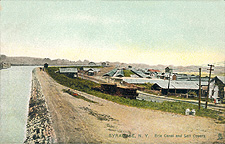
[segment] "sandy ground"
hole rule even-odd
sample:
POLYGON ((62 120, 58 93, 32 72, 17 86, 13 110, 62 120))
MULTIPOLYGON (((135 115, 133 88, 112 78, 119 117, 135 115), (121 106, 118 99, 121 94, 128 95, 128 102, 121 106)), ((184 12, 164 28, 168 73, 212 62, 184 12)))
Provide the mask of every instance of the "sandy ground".
POLYGON ((42 87, 43 95, 44 93, 53 123, 53 127, 55 131, 58 142, 69 143, 202 143, 225 142, 225 124, 216 124, 212 119, 193 116, 187 116, 164 112, 138 108, 125 106, 90 95, 76 91, 79 94, 98 103, 92 103, 79 99, 75 98, 68 94, 63 92, 62 89, 67 89, 67 88, 57 83, 45 72, 37 70, 37 75, 42 87))

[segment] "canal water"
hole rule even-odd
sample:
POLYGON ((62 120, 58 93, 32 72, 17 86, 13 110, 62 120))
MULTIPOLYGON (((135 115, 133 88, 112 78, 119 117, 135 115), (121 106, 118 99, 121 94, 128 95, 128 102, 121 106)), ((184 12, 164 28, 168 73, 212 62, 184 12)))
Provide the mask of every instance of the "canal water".
POLYGON ((13 67, 6 69, 4 69, 0 70, 0 81, 1 79, 0 88, 0 143, 8 144, 15 143, 23 143, 25 139, 26 131, 26 126, 28 111, 29 99, 31 91, 32 71, 35 67, 36 66, 13 66, 13 67))

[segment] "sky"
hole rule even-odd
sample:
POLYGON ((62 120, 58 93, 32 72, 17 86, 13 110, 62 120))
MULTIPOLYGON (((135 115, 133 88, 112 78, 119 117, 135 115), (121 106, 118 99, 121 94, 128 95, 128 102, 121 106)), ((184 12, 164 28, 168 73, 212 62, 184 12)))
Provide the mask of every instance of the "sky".
POLYGON ((87 1, 60 1, 46 0, 48 1, 36 0, 23 0, 25 1, 2 0, 0 3, 1 23, 0 21, 1 31, 1 53, 10 56, 22 56, 37 57, 55 59, 66 59, 74 61, 81 60, 86 60, 98 62, 107 61, 113 62, 136 63, 142 63, 152 65, 162 64, 167 65, 204 65, 225 61, 225 1, 221 0, 207 1, 143 1, 103 1, 99 0, 87 1))

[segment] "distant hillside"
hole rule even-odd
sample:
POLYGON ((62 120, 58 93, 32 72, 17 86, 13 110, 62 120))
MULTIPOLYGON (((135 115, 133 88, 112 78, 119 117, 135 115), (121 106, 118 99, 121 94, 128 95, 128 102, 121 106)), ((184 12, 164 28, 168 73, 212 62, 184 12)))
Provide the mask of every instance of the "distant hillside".
POLYGON ((42 64, 47 63, 51 65, 67 65, 84 64, 88 64, 89 62, 88 60, 82 61, 84 62, 80 61, 70 61, 66 59, 56 59, 52 60, 49 58, 42 58, 26 57, 9 57, 4 55, 0 55, 0 62, 4 62, 11 63, 11 65, 44 65, 42 64))
MULTIPOLYGON (((70 61, 66 59, 56 59, 52 60, 49 58, 43 58, 25 57, 9 57, 5 55, 0 55, 0 62, 12 63, 10 64, 13 65, 42 65, 45 63, 47 63, 51 65, 83 65, 81 64, 85 65, 89 63, 89 61, 88 60, 80 61, 82 60, 74 61, 70 61)), ((118 66, 122 68, 125 67, 126 69, 129 65, 130 66, 137 68, 141 68, 156 69, 162 71, 160 72, 164 72, 166 67, 169 67, 173 69, 173 72, 186 72, 190 73, 194 72, 198 72, 200 67, 202 68, 202 72, 206 72, 208 73, 207 69, 208 69, 207 65, 205 66, 182 66, 164 65, 150 65, 138 63, 132 63, 126 64, 128 63, 114 62, 106 62, 110 64, 110 65, 117 66, 118 66)), ((224 75, 225 71, 225 68, 221 63, 220 66, 218 66, 214 67, 214 69, 213 73, 216 74, 220 75, 224 75)))
MULTIPOLYGON (((173 72, 181 72, 194 73, 199 72, 199 68, 202 68, 202 72, 208 73, 209 71, 207 70, 208 68, 207 64, 206 66, 197 66, 193 65, 189 66, 182 66, 166 65, 149 65, 145 64, 129 63, 131 64, 116 62, 112 62, 109 64, 113 65, 121 67, 121 68, 123 67, 127 68, 125 67, 131 66, 137 68, 142 68, 142 69, 144 68, 160 70, 161 72, 165 72, 165 68, 168 67, 173 69, 173 72)), ((225 67, 223 66, 215 66, 214 69, 213 73, 217 75, 224 75, 225 73, 225 67)))

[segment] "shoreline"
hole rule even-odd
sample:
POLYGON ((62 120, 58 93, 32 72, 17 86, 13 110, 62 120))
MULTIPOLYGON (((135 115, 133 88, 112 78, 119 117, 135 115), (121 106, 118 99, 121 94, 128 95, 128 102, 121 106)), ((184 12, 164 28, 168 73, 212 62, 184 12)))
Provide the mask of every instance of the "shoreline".
POLYGON ((51 118, 46 102, 44 95, 43 95, 41 86, 39 81, 38 80, 36 72, 36 67, 32 72, 32 80, 31 93, 29 101, 28 112, 26 128, 26 134, 24 143, 56 143, 57 141, 56 136, 54 130, 52 126, 52 122, 51 118))

